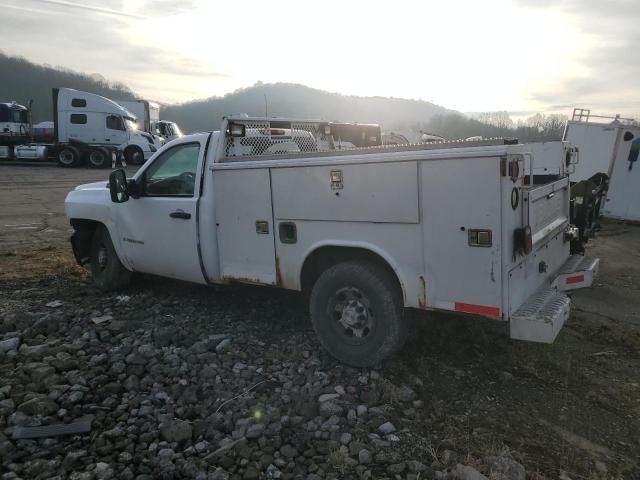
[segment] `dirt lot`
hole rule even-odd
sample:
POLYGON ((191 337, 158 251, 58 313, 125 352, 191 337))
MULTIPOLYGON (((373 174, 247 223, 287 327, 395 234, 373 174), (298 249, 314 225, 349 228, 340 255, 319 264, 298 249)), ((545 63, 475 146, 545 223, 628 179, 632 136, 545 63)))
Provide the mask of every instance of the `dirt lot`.
POLYGON ((72 260, 62 202, 67 191, 80 183, 106 178, 108 172, 0 165, 0 362, 0 450, 3 478, 214 478, 376 478, 425 479, 429 478, 492 479, 640 479, 640 227, 607 222, 587 254, 601 257, 601 271, 593 288, 575 293, 571 318, 552 346, 509 341, 503 324, 456 317, 419 317, 417 334, 403 354, 377 369, 356 370, 339 365, 322 351, 315 339, 302 300, 295 293, 248 287, 207 288, 141 276, 130 290, 118 295, 101 295, 72 260), (92 414, 91 433, 29 440, 12 439, 18 427, 70 422, 92 414))

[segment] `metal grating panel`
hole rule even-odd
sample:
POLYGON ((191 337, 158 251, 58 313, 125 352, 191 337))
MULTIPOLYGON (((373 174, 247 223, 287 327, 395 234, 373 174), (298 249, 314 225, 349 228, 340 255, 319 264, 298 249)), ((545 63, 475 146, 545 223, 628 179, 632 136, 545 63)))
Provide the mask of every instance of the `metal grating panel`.
POLYGON ((233 159, 239 157, 256 157, 262 159, 269 157, 287 155, 308 156, 318 152, 347 152, 356 150, 368 153, 383 151, 406 151, 427 149, 456 148, 479 146, 511 145, 518 142, 514 139, 496 139, 442 142, 430 142, 422 144, 396 145, 383 145, 380 125, 293 119, 229 117, 227 121, 227 128, 224 157, 233 159), (244 126, 244 135, 235 137, 231 135, 231 126, 244 126))
POLYGON ((515 339, 546 343, 552 343, 565 322, 569 316, 570 308, 570 298, 563 293, 553 288, 544 288, 533 294, 510 318, 510 336, 515 339))
POLYGON ((566 310, 570 303, 569 298, 556 290, 551 288, 543 289, 538 292, 516 311, 513 317, 518 317, 522 319, 542 321, 551 323, 566 310))

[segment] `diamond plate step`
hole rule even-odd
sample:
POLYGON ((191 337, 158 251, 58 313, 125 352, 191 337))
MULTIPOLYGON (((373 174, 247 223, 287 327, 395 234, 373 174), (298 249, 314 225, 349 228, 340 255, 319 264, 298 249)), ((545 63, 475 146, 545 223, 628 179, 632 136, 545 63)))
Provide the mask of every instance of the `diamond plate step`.
POLYGON ((510 317, 510 337, 514 339, 545 343, 552 343, 570 314, 570 300, 564 293, 553 288, 546 287, 537 291, 510 317))
POLYGON ((560 290, 567 291, 591 286, 594 278, 597 275, 599 267, 599 258, 586 257, 581 255, 571 255, 560 269, 553 285, 560 290))

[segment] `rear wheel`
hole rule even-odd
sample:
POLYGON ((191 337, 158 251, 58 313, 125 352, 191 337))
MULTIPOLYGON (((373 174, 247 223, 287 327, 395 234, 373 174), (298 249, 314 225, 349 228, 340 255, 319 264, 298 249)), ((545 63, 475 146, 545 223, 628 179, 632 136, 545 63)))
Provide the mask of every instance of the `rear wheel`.
POLYGON ((144 162, 144 154, 141 148, 136 146, 130 146, 125 149, 125 156, 126 162, 135 165, 142 165, 144 162))
POLYGON ((69 168, 78 166, 80 162, 80 155, 78 150, 74 147, 69 146, 65 146, 59 150, 57 156, 58 164, 63 167, 69 168))
POLYGON ((108 165, 108 154, 106 150, 102 148, 94 148, 89 151, 87 158, 89 166, 93 168, 106 168, 108 165))
POLYGON ((102 225, 95 230, 92 240, 90 259, 90 265, 95 284, 103 291, 117 290, 126 287, 130 282, 132 273, 124 267, 120 261, 114 248, 108 230, 102 225))
POLYGON ((385 269, 374 264, 356 261, 350 261, 331 266, 321 274, 311 290, 310 309, 312 323, 321 343, 329 353, 342 362, 357 367, 365 367, 375 365, 397 351, 406 342, 407 321, 403 316, 402 295, 397 280, 385 269))

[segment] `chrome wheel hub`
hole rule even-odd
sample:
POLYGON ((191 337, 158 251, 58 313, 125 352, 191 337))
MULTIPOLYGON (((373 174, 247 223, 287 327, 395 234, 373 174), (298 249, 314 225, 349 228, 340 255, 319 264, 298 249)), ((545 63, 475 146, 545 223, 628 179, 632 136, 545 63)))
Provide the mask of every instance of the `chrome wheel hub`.
POLYGON ((339 329, 347 337, 363 338, 371 333, 373 327, 374 313, 368 298, 364 296, 360 290, 354 287, 347 287, 337 291, 333 303, 333 317, 336 322, 339 329))

